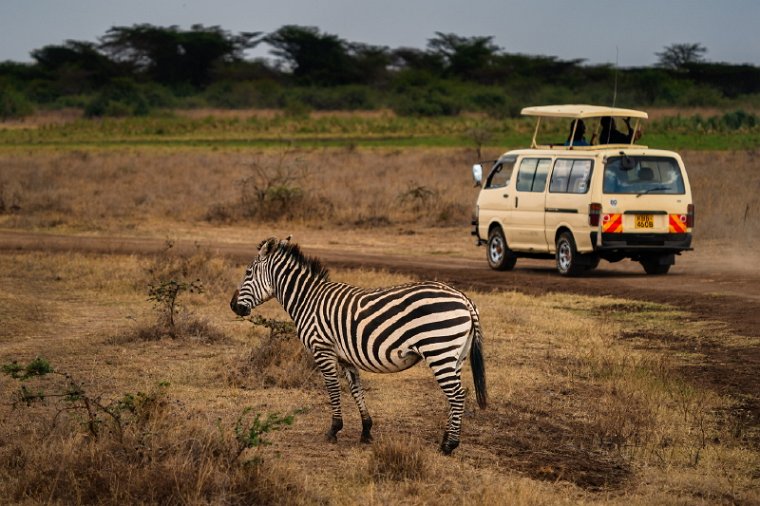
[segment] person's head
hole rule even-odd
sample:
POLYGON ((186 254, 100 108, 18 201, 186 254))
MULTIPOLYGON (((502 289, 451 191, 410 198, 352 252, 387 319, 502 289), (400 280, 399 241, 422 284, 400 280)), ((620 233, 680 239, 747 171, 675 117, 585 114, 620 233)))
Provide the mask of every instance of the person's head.
POLYGON ((574 128, 575 128, 574 140, 579 140, 583 138, 585 134, 585 123, 581 119, 571 121, 570 126, 570 134, 571 136, 574 128), (577 121, 577 127, 575 125, 577 121))
POLYGON ((615 124, 613 118, 609 116, 606 116, 601 118, 600 122, 602 129, 607 130, 613 129, 615 128, 615 124))

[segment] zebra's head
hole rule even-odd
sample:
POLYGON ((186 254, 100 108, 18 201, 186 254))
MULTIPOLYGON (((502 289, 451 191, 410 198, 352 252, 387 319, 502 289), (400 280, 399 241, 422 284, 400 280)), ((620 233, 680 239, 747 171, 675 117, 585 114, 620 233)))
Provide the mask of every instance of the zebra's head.
POLYGON ((244 277, 238 288, 234 293, 230 302, 230 306, 233 312, 240 316, 249 316, 252 309, 265 302, 273 297, 274 288, 271 271, 269 268, 274 252, 278 250, 280 246, 285 246, 289 243, 291 236, 288 236, 285 240, 279 241, 275 238, 270 238, 262 242, 259 247, 259 251, 257 256, 246 269, 244 277))

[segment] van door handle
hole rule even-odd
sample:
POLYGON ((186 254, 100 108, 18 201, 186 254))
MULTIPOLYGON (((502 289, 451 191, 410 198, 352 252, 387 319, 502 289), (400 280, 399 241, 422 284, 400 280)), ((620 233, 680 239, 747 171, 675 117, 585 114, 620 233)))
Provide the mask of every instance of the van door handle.
POLYGON ((515 200, 515 208, 517 208, 518 207, 519 199, 516 195, 515 200))
POLYGON ((507 193, 503 194, 503 196, 504 198, 508 198, 509 196, 509 194, 505 194, 507 193))

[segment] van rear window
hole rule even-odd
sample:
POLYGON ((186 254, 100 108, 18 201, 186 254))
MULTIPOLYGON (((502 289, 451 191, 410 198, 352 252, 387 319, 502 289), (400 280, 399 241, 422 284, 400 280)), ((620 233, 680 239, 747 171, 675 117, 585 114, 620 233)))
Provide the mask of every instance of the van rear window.
POLYGON ((615 156, 607 159, 604 171, 603 193, 608 194, 685 194, 685 183, 679 166, 675 158, 665 157, 633 156, 615 156))

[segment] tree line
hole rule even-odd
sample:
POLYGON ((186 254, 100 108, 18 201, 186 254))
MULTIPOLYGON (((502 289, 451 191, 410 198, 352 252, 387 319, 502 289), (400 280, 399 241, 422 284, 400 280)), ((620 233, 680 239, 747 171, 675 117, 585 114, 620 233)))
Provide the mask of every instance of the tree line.
POLYGON ((699 44, 673 44, 657 54, 657 66, 618 69, 611 65, 586 65, 583 59, 564 60, 554 57, 510 53, 495 45, 491 36, 466 37, 437 31, 424 49, 406 47, 392 48, 348 41, 310 26, 286 25, 271 33, 253 32, 232 33, 217 26, 194 25, 189 29, 138 24, 111 27, 97 42, 70 40, 31 51, 32 63, 0 62, 0 117, 23 115, 35 107, 82 107, 89 116, 146 114, 154 108, 169 107, 283 108, 289 110, 390 108, 403 115, 450 115, 465 111, 481 111, 500 116, 513 116, 526 104, 589 102, 609 105, 615 96, 616 105, 633 107, 650 106, 718 105, 727 102, 756 101, 760 92, 760 66, 707 62, 704 57, 707 49, 699 44), (268 46, 271 58, 246 58, 246 53, 261 44, 268 46))

